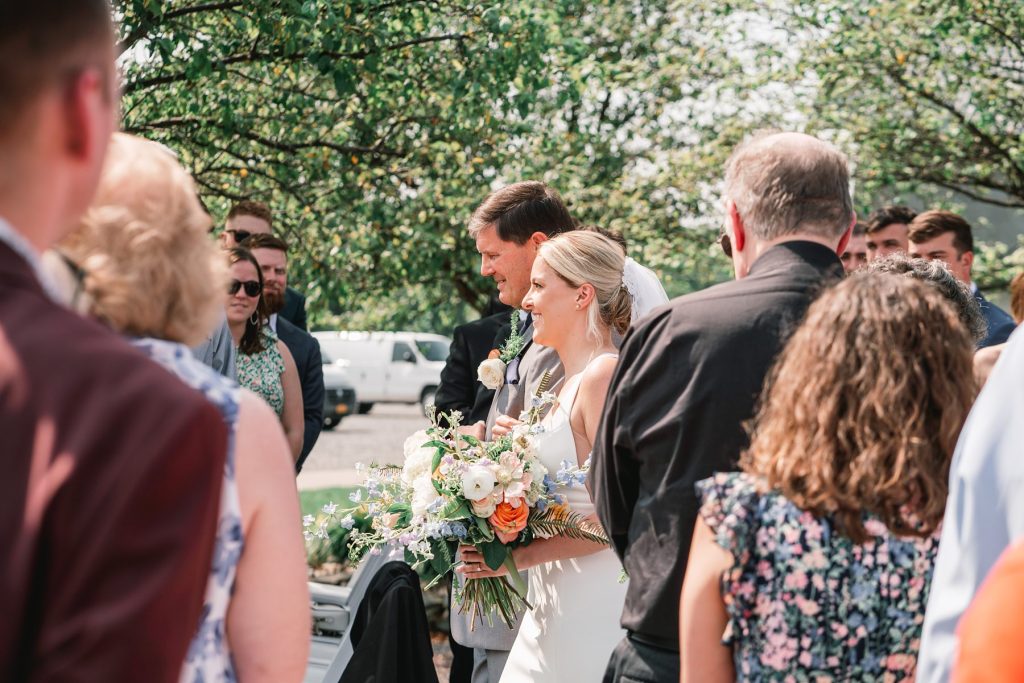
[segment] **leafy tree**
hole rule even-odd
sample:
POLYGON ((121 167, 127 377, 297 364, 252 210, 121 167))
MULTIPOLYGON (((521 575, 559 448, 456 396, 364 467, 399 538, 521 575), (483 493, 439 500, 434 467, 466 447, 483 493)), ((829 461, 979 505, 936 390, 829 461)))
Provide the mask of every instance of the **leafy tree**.
MULTIPOLYGON (((686 5, 679 20, 699 28, 717 58, 743 67, 715 83, 725 115, 700 131, 703 144, 758 125, 798 128, 829 138, 849 152, 854 165, 858 211, 863 216, 880 205, 915 195, 931 205, 955 209, 958 196, 1005 207, 1024 207, 1024 5, 1016 0, 738 0, 727 3, 698 2, 686 5)), ((1011 255, 1008 248, 982 246, 978 278, 990 286, 1004 286, 1012 273, 1003 265, 1024 262, 1024 251, 1011 255)))
POLYGON ((126 130, 168 143, 191 169, 214 216, 223 216, 229 203, 243 197, 262 198, 275 209, 277 228, 293 242, 293 279, 305 284, 314 317, 337 324, 444 329, 484 308, 493 284, 477 275, 477 256, 463 226, 471 212, 493 186, 527 178, 542 178, 562 190, 582 219, 624 230, 634 242, 634 252, 663 269, 679 290, 702 285, 724 273, 706 260, 711 234, 680 232, 681 212, 694 204, 694 196, 666 192, 653 184, 668 177, 664 162, 654 163, 661 111, 680 93, 673 62, 686 46, 670 29, 671 2, 617 3, 384 0, 201 2, 120 1, 115 4, 122 25, 126 130))

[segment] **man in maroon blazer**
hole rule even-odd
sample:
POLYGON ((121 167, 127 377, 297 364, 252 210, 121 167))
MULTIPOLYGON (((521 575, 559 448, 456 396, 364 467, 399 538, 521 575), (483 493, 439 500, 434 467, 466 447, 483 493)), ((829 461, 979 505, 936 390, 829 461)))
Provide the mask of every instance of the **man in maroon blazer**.
POLYGON ((198 625, 210 566, 226 446, 225 426, 214 407, 100 325, 80 318, 50 300, 37 255, 72 229, 94 192, 118 108, 110 9, 105 0, 0 1, 0 468, 0 681, 176 681, 190 641, 198 625))

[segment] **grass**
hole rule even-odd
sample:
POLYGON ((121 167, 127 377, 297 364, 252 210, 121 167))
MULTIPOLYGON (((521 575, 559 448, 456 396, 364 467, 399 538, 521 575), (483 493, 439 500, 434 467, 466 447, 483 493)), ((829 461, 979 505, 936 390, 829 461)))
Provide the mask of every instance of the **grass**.
POLYGON ((325 504, 332 502, 342 508, 352 506, 348 496, 357 488, 331 488, 303 491, 299 492, 302 515, 310 514, 317 516, 325 504))

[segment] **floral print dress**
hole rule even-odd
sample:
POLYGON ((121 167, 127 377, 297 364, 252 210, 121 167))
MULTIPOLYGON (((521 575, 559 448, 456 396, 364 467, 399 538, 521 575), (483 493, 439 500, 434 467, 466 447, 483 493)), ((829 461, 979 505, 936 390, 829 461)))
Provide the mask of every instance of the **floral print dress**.
POLYGON ((700 515, 710 528, 717 543, 734 557, 732 567, 722 575, 721 590, 729 619, 722 642, 732 647, 737 681, 825 682, 830 681, 913 681, 939 532, 927 538, 894 537, 879 520, 867 517, 864 524, 872 539, 859 545, 837 531, 829 519, 815 517, 776 492, 761 492, 750 474, 719 474, 696 484, 702 503, 700 515))
POLYGON ((189 386, 201 392, 220 411, 229 431, 215 543, 200 623, 191 643, 179 679, 180 683, 233 683, 237 679, 226 633, 226 618, 235 582, 237 568, 244 546, 241 511, 235 468, 235 432, 238 416, 238 386, 194 358, 190 350, 183 345, 150 338, 132 340, 134 345, 189 386))
POLYGON ((239 351, 236 355, 236 371, 239 384, 257 394, 273 408, 277 415, 281 416, 284 406, 284 393, 282 377, 285 367, 283 358, 277 347, 278 337, 268 326, 264 326, 261 331, 262 351, 254 354, 244 354, 239 351))

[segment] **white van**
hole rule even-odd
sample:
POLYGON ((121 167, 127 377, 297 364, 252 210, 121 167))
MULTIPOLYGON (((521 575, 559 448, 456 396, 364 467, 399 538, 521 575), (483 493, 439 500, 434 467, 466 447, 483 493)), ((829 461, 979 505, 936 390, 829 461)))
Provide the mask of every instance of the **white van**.
POLYGON ((432 404, 449 351, 450 339, 437 334, 406 332, 314 332, 313 336, 318 340, 325 365, 337 362, 345 365, 349 380, 355 388, 360 413, 366 414, 376 402, 402 403, 420 403, 423 408, 432 404))

